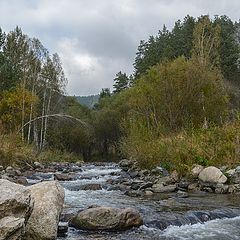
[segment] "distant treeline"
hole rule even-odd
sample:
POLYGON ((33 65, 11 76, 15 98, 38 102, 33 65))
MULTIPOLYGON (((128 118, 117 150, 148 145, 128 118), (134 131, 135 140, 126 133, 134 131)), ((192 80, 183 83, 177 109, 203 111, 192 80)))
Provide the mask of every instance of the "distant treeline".
POLYGON ((97 95, 81 96, 75 96, 79 103, 82 105, 86 106, 90 108, 93 108, 95 104, 97 104, 99 100, 100 95, 99 94, 97 95))

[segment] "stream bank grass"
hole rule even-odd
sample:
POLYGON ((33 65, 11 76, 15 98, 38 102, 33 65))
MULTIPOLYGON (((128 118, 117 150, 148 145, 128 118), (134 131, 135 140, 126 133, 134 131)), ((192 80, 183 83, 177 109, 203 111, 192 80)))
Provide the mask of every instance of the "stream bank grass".
POLYGON ((193 164, 200 164, 206 166, 212 165, 215 166, 235 166, 240 164, 240 122, 238 122, 227 124, 221 127, 213 127, 206 129, 191 130, 182 132, 169 136, 141 138, 138 138, 134 136, 129 136, 123 144, 123 150, 130 158, 130 156, 138 161, 140 167, 145 168, 153 168, 158 165, 160 165, 170 170, 176 169, 183 175, 187 174, 193 164))
POLYGON ((54 149, 47 149, 42 152, 38 155, 33 145, 27 145, 26 143, 22 142, 19 136, 15 134, 11 134, 5 135, 1 134, 0 137, 0 165, 5 167, 18 165, 17 166, 25 165, 26 163, 31 164, 36 161, 44 163, 59 162, 72 162, 83 161, 80 157, 72 153, 65 151, 61 151, 54 149))

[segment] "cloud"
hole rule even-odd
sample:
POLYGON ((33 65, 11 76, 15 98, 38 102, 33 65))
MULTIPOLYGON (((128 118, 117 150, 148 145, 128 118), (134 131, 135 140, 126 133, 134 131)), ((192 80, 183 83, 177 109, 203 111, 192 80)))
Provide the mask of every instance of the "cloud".
POLYGON ((202 14, 219 15, 226 14, 234 20, 238 20, 240 13, 240 4, 239 0, 138 0, 30 0, 1 0, 0 5, 1 13, 0 17, 1 27, 6 31, 11 31, 17 24, 30 36, 39 38, 46 47, 52 52, 58 52, 62 60, 63 64, 69 83, 67 89, 68 93, 78 95, 97 94, 103 87, 111 87, 116 73, 121 70, 130 73, 133 71, 132 65, 137 47, 141 39, 147 39, 149 35, 156 35, 158 31, 165 23, 170 29, 176 20, 181 19, 188 14, 196 17, 202 14))

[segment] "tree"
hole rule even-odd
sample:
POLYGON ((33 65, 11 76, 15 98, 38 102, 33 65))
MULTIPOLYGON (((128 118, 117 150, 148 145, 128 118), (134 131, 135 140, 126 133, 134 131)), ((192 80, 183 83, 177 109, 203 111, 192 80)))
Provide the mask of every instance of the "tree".
POLYGON ((182 23, 180 20, 176 21, 174 27, 172 31, 170 43, 172 47, 173 51, 173 56, 171 57, 175 58, 180 56, 184 56, 189 59, 191 57, 191 53, 193 40, 193 32, 195 25, 195 19, 187 14, 182 23))
POLYGON ((116 93, 119 93, 124 90, 128 88, 129 86, 129 79, 126 73, 122 73, 121 71, 116 74, 116 78, 114 80, 115 84, 114 82, 113 88, 114 86, 114 91, 112 92, 116 93))
POLYGON ((32 102, 36 103, 38 99, 36 95, 32 95, 29 91, 25 90, 20 87, 10 91, 4 91, 1 96, 0 101, 0 120, 3 124, 5 127, 5 131, 6 133, 11 132, 15 132, 18 130, 22 123, 22 98, 24 94, 25 100, 25 109, 26 115, 30 113, 30 107, 32 102))
POLYGON ((225 16, 216 16, 213 23, 216 27, 218 24, 221 28, 220 37, 220 63, 222 72, 226 80, 227 79, 228 80, 239 84, 239 78, 240 74, 239 67, 240 49, 240 45, 236 38, 238 29, 238 23, 234 24, 231 19, 224 15, 225 16))
POLYGON ((100 93, 100 100, 106 97, 110 97, 111 95, 110 89, 108 88, 103 88, 100 93))
POLYGON ((223 86, 223 80, 219 71, 208 69, 208 66, 202 65, 196 65, 193 60, 188 61, 181 57, 171 62, 166 62, 151 68, 148 73, 140 78, 134 87, 130 88, 127 93, 128 97, 127 101, 131 110, 130 120, 138 119, 150 131, 156 132, 161 131, 171 132, 180 130, 184 128, 193 127, 198 127, 202 126, 206 118, 211 123, 219 124, 224 118, 225 111, 227 108, 226 92, 223 86))
POLYGON ((192 56, 198 64, 200 64, 204 66, 208 66, 211 68, 216 68, 214 67, 220 68, 220 36, 221 28, 219 24, 213 25, 213 24, 210 19, 209 16, 203 16, 198 19, 198 21, 194 29, 193 36, 193 43, 192 56))

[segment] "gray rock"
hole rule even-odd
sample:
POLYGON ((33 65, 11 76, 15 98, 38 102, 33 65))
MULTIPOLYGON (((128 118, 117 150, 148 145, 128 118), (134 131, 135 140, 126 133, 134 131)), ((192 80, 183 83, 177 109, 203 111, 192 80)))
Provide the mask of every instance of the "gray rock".
POLYGON ((138 211, 131 208, 121 209, 117 208, 103 207, 98 207, 96 208, 92 208, 84 210, 78 213, 70 222, 70 226, 80 229, 89 230, 124 230, 129 229, 133 227, 137 227, 143 224, 143 220, 138 211))
POLYGON ((59 174, 55 173, 54 176, 54 180, 63 181, 70 181, 74 179, 74 176, 70 174, 64 173, 66 174, 63 173, 59 174))
POLYGON ((88 184, 82 185, 77 188, 80 190, 90 190, 94 191, 98 190, 102 190, 102 186, 101 185, 96 183, 91 183, 93 184, 88 184))
POLYGON ((217 168, 212 166, 206 168, 201 171, 198 177, 200 181, 213 184, 224 183, 227 181, 227 177, 217 168))
POLYGON ((215 191, 210 187, 206 187, 206 186, 202 188, 202 191, 209 192, 209 193, 213 193, 215 191))
POLYGON ((12 216, 8 216, 1 219, 0 220, 0 239, 3 240, 20 240, 22 239, 25 232, 25 219, 23 218, 16 218, 12 216))
POLYGON ((183 191, 179 191, 176 193, 176 197, 181 198, 188 198, 189 196, 189 194, 183 191))
POLYGON ((194 165, 193 166, 193 167, 191 171, 191 175, 196 178, 198 177, 200 173, 204 168, 203 166, 196 164, 194 165))
POLYGON ((57 236, 60 237, 65 237, 68 231, 68 222, 59 222, 58 229, 58 231, 57 236))
POLYGON ((178 184, 178 188, 185 189, 187 189, 190 184, 190 182, 186 181, 182 180, 184 181, 180 181, 178 184))
POLYGON ((63 207, 64 199, 64 190, 62 186, 56 181, 50 181, 48 182, 44 182, 33 185, 26 188, 31 191, 31 195, 35 201, 33 211, 27 223, 26 228, 26 239, 29 240, 37 240, 35 239, 44 240, 49 240, 56 239, 60 213, 61 213, 63 207))
POLYGON ((151 189, 153 192, 158 193, 173 192, 176 190, 176 186, 175 184, 171 185, 164 186, 163 184, 154 184, 151 189))
POLYGON ((236 170, 235 169, 231 169, 227 171, 226 172, 227 176, 231 177, 235 174, 236 170))
POLYGON ((26 186, 28 185, 28 182, 26 177, 21 177, 23 176, 19 177, 15 180, 14 181, 15 183, 20 184, 26 186))
POLYGON ((127 190, 125 193, 125 195, 132 197, 141 197, 143 194, 143 192, 138 190, 127 190))
POLYGON ((106 189, 109 191, 126 191, 130 189, 131 188, 127 186, 122 184, 116 184, 118 185, 111 186, 106 189))
POLYGON ((239 173, 240 173, 240 166, 237 166, 235 169, 236 172, 239 173))
POLYGON ((13 167, 9 166, 5 169, 6 174, 9 176, 15 176, 16 174, 16 172, 13 167))
POLYGON ((167 176, 169 175, 168 171, 165 169, 159 166, 155 167, 157 168, 152 169, 151 173, 156 175, 167 176))
POLYGON ((37 168, 44 168, 43 164, 42 164, 39 162, 35 161, 34 163, 34 167, 37 168))
POLYGON ((232 183, 237 184, 239 184, 240 182, 240 171, 237 170, 238 166, 236 169, 231 172, 230 173, 229 175, 229 171, 227 172, 232 183))
POLYGON ((33 202, 31 198, 31 194, 30 190, 25 187, 18 184, 16 184, 4 179, 0 179, 0 218, 6 217, 7 216, 11 216, 17 218, 23 218, 27 221, 31 213, 33 206, 33 202))
POLYGON ((149 182, 145 183, 142 185, 141 186, 139 189, 140 190, 147 189, 145 188, 150 188, 154 185, 153 184, 152 182, 149 182))
POLYGON ((172 183, 175 183, 179 181, 179 175, 177 171, 175 170, 171 173, 170 177, 172 181, 172 183))
POLYGON ((191 191, 199 191, 200 190, 199 185, 198 183, 192 183, 188 185, 188 190, 191 191))
POLYGON ((162 177, 157 180, 157 184, 169 185, 170 184, 174 183, 173 179, 169 176, 165 176, 167 177, 162 177))
POLYGON ((228 193, 228 190, 229 186, 227 185, 221 184, 217 184, 215 189, 215 193, 220 194, 228 193))
POLYGON ((119 166, 122 168, 128 169, 132 167, 134 164, 134 162, 130 160, 124 159, 119 162, 119 166))
POLYGON ((151 192, 153 191, 148 190, 144 191, 144 195, 147 196, 151 196, 155 193, 151 192))

